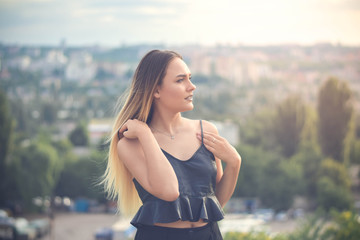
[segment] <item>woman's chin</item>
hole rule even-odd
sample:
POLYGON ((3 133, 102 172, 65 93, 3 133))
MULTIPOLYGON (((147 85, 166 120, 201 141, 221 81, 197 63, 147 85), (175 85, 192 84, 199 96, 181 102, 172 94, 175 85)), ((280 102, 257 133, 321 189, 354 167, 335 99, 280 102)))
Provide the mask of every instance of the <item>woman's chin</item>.
POLYGON ((194 109, 194 105, 192 104, 190 105, 183 109, 185 110, 182 111, 180 112, 185 112, 190 111, 194 109))

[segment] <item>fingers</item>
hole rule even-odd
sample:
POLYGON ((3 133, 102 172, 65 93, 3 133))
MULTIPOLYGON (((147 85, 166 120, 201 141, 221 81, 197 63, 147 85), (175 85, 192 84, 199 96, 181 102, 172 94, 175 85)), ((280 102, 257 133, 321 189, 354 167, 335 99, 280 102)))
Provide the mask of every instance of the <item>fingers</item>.
MULTIPOLYGON (((215 154, 220 145, 221 141, 221 137, 215 134, 210 133, 206 132, 204 132, 203 135, 203 142, 206 148, 214 154, 215 154)), ((201 136, 200 134, 200 139, 198 140, 201 140, 201 136)))
POLYGON ((138 138, 140 134, 144 132, 144 128, 146 127, 148 128, 147 124, 143 122, 136 119, 128 119, 119 130, 119 134, 124 136, 127 138, 138 138))
POLYGON ((119 130, 120 134, 124 134, 122 133, 128 129, 127 124, 127 122, 125 122, 125 123, 119 130))
POLYGON ((217 141, 216 139, 212 139, 204 138, 203 141, 206 147, 209 147, 214 148, 216 146, 217 142, 217 141))
MULTIPOLYGON (((205 133, 204 131, 203 138, 204 142, 208 142, 211 143, 209 142, 216 143, 214 142, 218 141, 219 136, 218 136, 214 134, 208 133, 210 134, 205 134, 205 133)), ((201 133, 197 133, 196 135, 199 141, 203 140, 202 139, 201 133)))
POLYGON ((221 141, 221 137, 218 135, 213 133, 207 132, 203 132, 203 137, 204 141, 208 142, 210 144, 215 144, 217 142, 221 141))

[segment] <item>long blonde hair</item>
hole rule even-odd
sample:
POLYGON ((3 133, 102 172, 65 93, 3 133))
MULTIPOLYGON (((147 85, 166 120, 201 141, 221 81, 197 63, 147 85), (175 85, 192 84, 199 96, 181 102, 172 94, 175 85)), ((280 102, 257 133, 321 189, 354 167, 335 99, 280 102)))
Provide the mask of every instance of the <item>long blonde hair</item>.
POLYGON ((124 105, 115 119, 111 134, 108 140, 110 143, 107 166, 106 170, 104 174, 102 183, 104 184, 105 190, 110 198, 117 201, 118 210, 123 214, 128 215, 135 212, 141 203, 132 180, 131 174, 118 156, 117 143, 124 136, 118 136, 118 131, 128 119, 137 119, 146 123, 150 123, 153 111, 153 97, 157 86, 161 85, 163 79, 166 73, 167 66, 175 57, 182 59, 181 55, 172 51, 168 51, 152 50, 143 57, 135 71, 130 89, 124 105))

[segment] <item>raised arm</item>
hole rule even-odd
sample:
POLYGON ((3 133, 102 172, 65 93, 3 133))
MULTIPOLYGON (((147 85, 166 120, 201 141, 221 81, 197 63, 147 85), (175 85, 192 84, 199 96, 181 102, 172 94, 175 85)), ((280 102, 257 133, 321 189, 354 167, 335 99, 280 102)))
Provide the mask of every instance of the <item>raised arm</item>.
POLYGON ((155 196, 166 201, 173 201, 177 199, 179 195, 178 181, 174 171, 171 165, 161 150, 156 140, 147 124, 137 120, 129 120, 121 127, 120 132, 124 137, 119 140, 117 146, 119 157, 124 163, 132 175, 141 185, 145 189, 150 193, 155 196))
MULTIPOLYGON (((207 121, 203 121, 204 123, 204 144, 208 150, 214 154, 216 162, 217 168, 217 176, 216 195, 222 207, 224 207, 233 194, 237 181, 241 165, 241 157, 234 147, 224 138, 219 135, 217 130, 215 126, 207 121), (225 162, 226 166, 224 171, 221 164, 221 160, 225 162)), ((198 132, 197 136, 201 141, 201 134, 198 132)))

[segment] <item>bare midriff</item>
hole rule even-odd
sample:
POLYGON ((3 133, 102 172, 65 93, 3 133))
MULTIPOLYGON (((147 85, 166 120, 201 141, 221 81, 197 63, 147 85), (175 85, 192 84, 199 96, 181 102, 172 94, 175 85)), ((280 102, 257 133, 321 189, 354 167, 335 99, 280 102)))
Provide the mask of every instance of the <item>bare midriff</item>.
POLYGON ((179 220, 179 221, 168 223, 155 223, 154 225, 163 227, 176 228, 193 228, 205 226, 208 223, 201 220, 200 220, 197 222, 183 221, 179 220))

